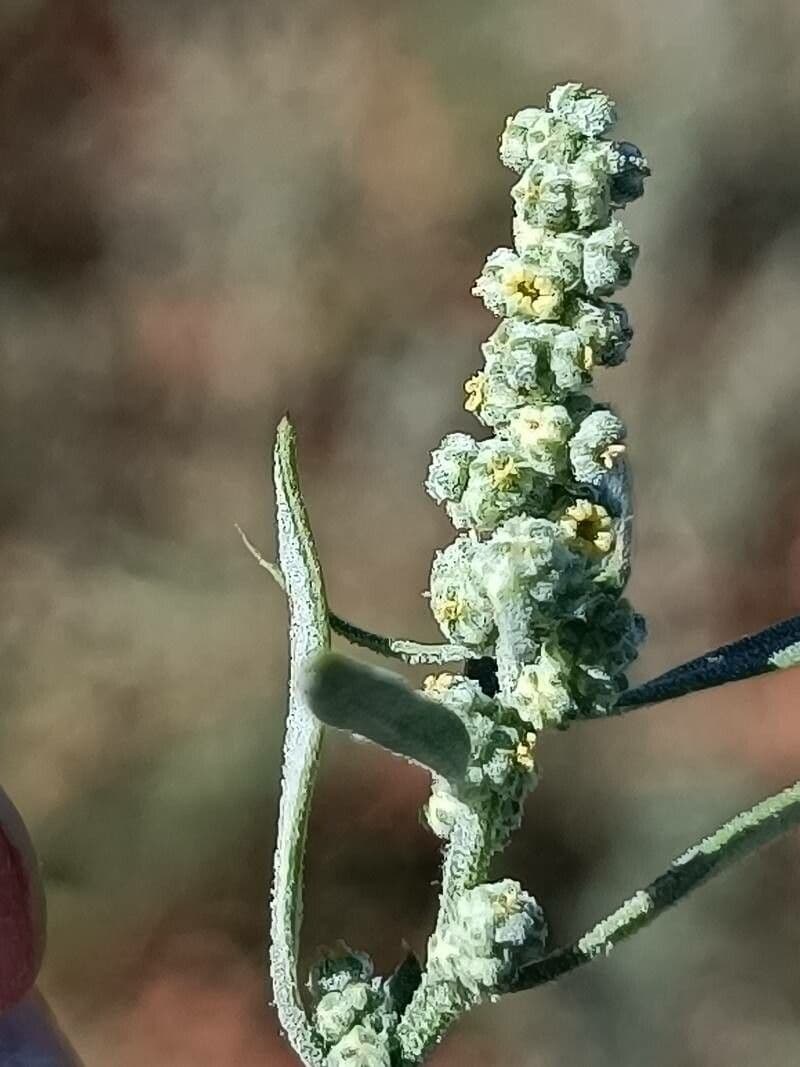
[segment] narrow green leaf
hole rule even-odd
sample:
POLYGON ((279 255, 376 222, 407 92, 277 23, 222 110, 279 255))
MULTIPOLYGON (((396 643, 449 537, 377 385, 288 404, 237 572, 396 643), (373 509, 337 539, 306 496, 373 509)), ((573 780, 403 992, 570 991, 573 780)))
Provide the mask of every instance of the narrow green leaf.
POLYGON ((800 615, 777 623, 757 633, 746 636, 713 650, 670 670, 655 678, 623 693, 611 714, 624 712, 770 672, 800 665, 800 615))
POLYGON ((466 729, 455 713, 441 704, 427 699, 412 690, 402 677, 391 672, 366 666, 341 655, 330 653, 319 656, 310 664, 307 680, 307 698, 313 713, 325 724, 361 736, 395 753, 429 768, 453 783, 463 779, 470 753, 470 742, 466 729))
POLYGON ((397 639, 374 633, 358 626, 331 612, 330 619, 332 631, 357 646, 363 647, 384 656, 401 660, 412 665, 429 664, 443 664, 475 658, 475 653, 465 646, 453 644, 442 644, 418 642, 404 639, 397 639))
POLYGON ((308 813, 321 741, 321 727, 307 705, 301 681, 307 660, 330 647, 330 632, 323 580, 297 475, 295 431, 286 418, 278 428, 274 456, 274 475, 276 495, 279 563, 289 607, 290 628, 289 702, 284 742, 282 778, 272 892, 270 961, 275 1003, 281 1023, 293 1048, 307 1067, 323 1067, 326 1055, 309 1022, 300 996, 298 977, 298 945, 302 912, 302 872, 308 813))
POLYGON ((519 991, 549 982, 594 959, 607 955, 615 945, 652 921, 718 872, 800 823, 800 781, 763 800, 749 809, 736 815, 716 831, 675 859, 667 870, 647 886, 634 894, 615 911, 598 923, 571 946, 554 951, 523 969, 507 992, 519 991))

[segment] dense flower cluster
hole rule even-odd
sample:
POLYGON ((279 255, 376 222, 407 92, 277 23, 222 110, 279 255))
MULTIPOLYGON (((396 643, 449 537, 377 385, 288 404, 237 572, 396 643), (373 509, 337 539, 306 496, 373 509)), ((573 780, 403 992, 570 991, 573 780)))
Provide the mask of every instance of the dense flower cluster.
MULTIPOLYGON (((490 255, 473 290, 502 321, 483 347, 484 365, 466 384, 466 406, 494 435, 481 441, 461 432, 447 435, 433 454, 425 487, 433 499, 444 506, 459 535, 433 561, 429 594, 433 613, 446 639, 497 661, 499 691, 491 701, 466 679, 430 682, 428 692, 452 706, 462 702, 464 721, 473 740, 473 759, 467 791, 479 792, 483 811, 499 796, 518 798, 520 771, 533 771, 532 742, 537 730, 611 708, 626 685, 625 672, 643 635, 643 623, 621 595, 628 575, 630 511, 623 422, 607 407, 593 404, 587 393, 595 368, 623 362, 632 334, 624 308, 606 298, 629 281, 638 249, 613 213, 642 194, 648 164, 635 146, 606 137, 616 118, 613 103, 602 93, 571 82, 551 91, 547 109, 527 108, 508 120, 500 142, 500 159, 521 176, 512 190, 514 248, 500 248, 490 255)), ((457 799, 446 784, 437 782, 426 815, 437 833, 444 837, 457 799)), ((498 845, 517 817, 505 811, 494 830, 498 845)))
POLYGON ((372 962, 366 954, 349 951, 339 956, 327 956, 313 969, 309 985, 316 1002, 314 1017, 315 1030, 327 1049, 326 1064, 330 1067, 389 1067, 394 1057, 394 1037, 398 1016, 393 1004, 389 984, 374 976, 372 962))
POLYGON ((519 883, 508 879, 498 883, 481 885, 468 890, 458 898, 452 915, 441 931, 431 938, 428 951, 427 972, 431 983, 445 982, 458 987, 465 1008, 470 1006, 511 980, 517 970, 527 962, 540 956, 544 948, 547 929, 543 913, 536 901, 522 890, 519 883))
POLYGON ((434 776, 431 796, 424 811, 428 824, 440 838, 449 839, 457 821, 467 805, 480 811, 484 821, 488 849, 492 852, 504 847, 509 835, 520 825, 522 800, 530 786, 534 762, 535 734, 513 710, 505 710, 485 695, 476 681, 456 675, 443 673, 426 679, 424 687, 427 696, 442 703, 457 714, 465 726, 471 742, 471 757, 464 783, 459 783, 457 795, 452 785, 439 776, 434 776))

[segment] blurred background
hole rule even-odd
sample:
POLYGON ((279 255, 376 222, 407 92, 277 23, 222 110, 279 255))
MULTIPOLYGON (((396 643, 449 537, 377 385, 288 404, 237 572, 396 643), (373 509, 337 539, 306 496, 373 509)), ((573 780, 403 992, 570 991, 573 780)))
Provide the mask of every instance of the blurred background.
MULTIPOLYGON (((621 105, 617 136, 641 144, 654 170, 646 195, 624 218, 643 251, 626 301, 637 332, 629 364, 600 378, 597 392, 626 418, 636 479, 637 539, 631 599, 649 620, 650 636, 634 680, 800 609, 800 123, 800 10, 794 0, 639 0, 507 0, 502 6, 470 0, 291 0, 4 0, 0 9, 0 687, 0 779, 28 819, 42 856, 50 903, 50 949, 42 986, 89 1067, 249 1067, 294 1061, 279 1037, 264 974, 265 915, 285 701, 286 613, 281 595, 240 546, 235 520, 272 556, 271 434, 287 407, 299 429, 303 481, 335 611, 381 632, 434 640, 437 632, 422 597, 432 553, 452 536, 446 519, 421 490, 429 451, 445 432, 477 426, 461 409, 461 383, 476 369, 493 321, 468 291, 488 251, 509 240, 511 175, 495 157, 505 115, 543 100, 554 81, 579 80, 605 88, 621 105)), ((439 1065, 782 1067, 800 1061, 800 841, 795 833, 718 880, 610 957, 550 988, 509 998, 465 1018, 433 1059, 439 1065)), ((544 739, 526 824, 495 870, 520 879, 546 907, 554 943, 567 942, 719 821, 798 776, 800 671, 755 681, 544 739)), ((426 775, 370 747, 331 737, 312 815, 304 953, 343 938, 391 970, 407 941, 421 952, 435 912, 438 843, 418 822, 426 775)))

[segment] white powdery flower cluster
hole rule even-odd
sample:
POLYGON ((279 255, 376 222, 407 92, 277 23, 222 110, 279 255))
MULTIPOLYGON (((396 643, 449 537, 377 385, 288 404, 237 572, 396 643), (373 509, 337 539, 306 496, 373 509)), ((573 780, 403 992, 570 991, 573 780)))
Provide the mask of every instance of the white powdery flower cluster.
POLYGON ((393 1008, 387 986, 380 978, 374 977, 371 960, 365 954, 349 952, 344 956, 324 958, 312 971, 310 986, 316 1001, 314 1016, 315 1030, 327 1049, 326 1067, 391 1067, 394 1039, 398 1017, 393 1008))
POLYGON ((424 690, 427 697, 442 703, 457 715, 464 725, 470 738, 471 754, 464 781, 458 784, 457 794, 445 779, 434 775, 431 796, 423 812, 430 828, 442 839, 449 839, 466 806, 481 811, 487 848, 491 853, 504 847, 511 833, 521 824, 523 798, 532 784, 535 767, 535 733, 512 711, 505 710, 484 694, 476 681, 450 673, 442 673, 425 679, 424 690))
MULTIPOLYGON (((624 361, 632 334, 624 308, 606 298, 629 281, 638 249, 613 213, 641 195, 649 167, 636 146, 606 137, 616 118, 613 103, 602 93, 573 82, 553 89, 546 109, 527 108, 508 120, 500 142, 501 160, 521 176, 512 190, 514 247, 492 252, 473 290, 502 321, 483 347, 484 365, 466 384, 466 407, 495 435, 483 441, 462 433, 448 435, 433 454, 425 488, 445 508, 459 535, 434 559, 430 584, 431 609, 447 640, 468 646, 477 657, 495 657, 499 690, 489 706, 469 711, 508 731, 538 730, 611 708, 626 685, 625 672, 643 635, 642 622, 621 596, 628 570, 630 520, 623 423, 610 409, 593 404, 587 393, 597 366, 615 366, 624 361)), ((457 799, 438 783, 428 809, 429 820, 443 837, 457 799)), ((474 766, 483 766, 482 744, 472 729, 474 766)))
POLYGON ((457 989, 464 1007, 471 1007, 512 980, 519 968, 543 955, 547 933, 547 926, 541 909, 533 897, 522 891, 518 882, 508 879, 497 883, 480 885, 459 895, 447 924, 429 940, 427 974, 431 984, 445 983, 452 989, 457 989))

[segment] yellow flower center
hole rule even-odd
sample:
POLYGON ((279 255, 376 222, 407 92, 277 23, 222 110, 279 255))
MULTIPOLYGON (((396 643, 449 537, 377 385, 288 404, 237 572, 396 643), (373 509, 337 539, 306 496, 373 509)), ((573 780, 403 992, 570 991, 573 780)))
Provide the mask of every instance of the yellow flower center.
POLYGON ((531 268, 520 263, 506 269, 502 277, 502 286, 511 313, 522 313, 528 315, 548 315, 553 313, 559 301, 559 295, 553 280, 547 277, 534 274, 531 268))
POLYGON ((532 279, 522 278, 518 283, 516 287, 516 292, 523 296, 532 300, 536 299, 541 294, 536 284, 536 280, 532 279))
POLYGON ((514 487, 518 480, 519 467, 513 457, 509 456, 504 459, 495 461, 490 469, 490 476, 493 487, 499 490, 502 490, 514 487))
POLYGON ((459 621, 463 615, 463 604, 459 599, 452 597, 444 600, 438 604, 435 610, 435 615, 440 622, 451 623, 459 621))
POLYGON ((483 406, 486 396, 486 377, 484 373, 478 372, 466 382, 464 388, 467 398, 464 404, 465 409, 470 412, 476 412, 483 406))
POLYGON ((619 443, 609 445, 602 451, 598 455, 598 460, 607 470, 611 470, 619 459, 624 455, 626 448, 624 444, 619 443))
POLYGON ((451 687, 456 677, 450 673, 444 672, 437 675, 430 675, 425 678, 423 682, 423 689, 425 692, 437 695, 444 693, 451 687))
POLYGON ((505 919, 521 910, 518 898, 515 892, 509 890, 497 896, 493 902, 493 910, 494 914, 497 919, 505 919))
POLYGON ((533 770, 534 766, 534 754, 535 750, 536 734, 531 731, 525 734, 525 739, 516 746, 515 757, 515 762, 527 771, 533 770))
POLYGON ((603 507, 585 500, 581 500, 567 508, 560 521, 561 527, 570 541, 579 549, 592 555, 601 556, 606 554, 612 549, 614 542, 614 533, 610 515, 603 507))

